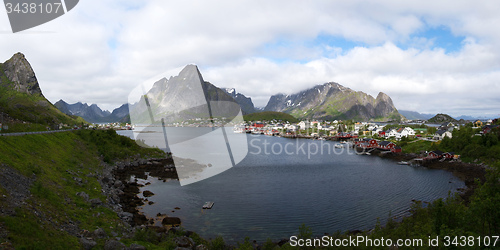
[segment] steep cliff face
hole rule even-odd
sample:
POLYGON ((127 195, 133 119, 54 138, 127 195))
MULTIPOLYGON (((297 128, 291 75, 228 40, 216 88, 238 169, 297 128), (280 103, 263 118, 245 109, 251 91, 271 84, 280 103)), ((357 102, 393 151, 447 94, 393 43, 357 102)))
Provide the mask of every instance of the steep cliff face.
POLYGON ((20 121, 27 122, 51 125, 53 124, 64 123, 70 124, 76 122, 74 119, 66 115, 60 111, 46 99, 43 95, 34 71, 28 61, 22 53, 17 53, 4 63, 0 63, 0 112, 20 121))
POLYGON ((13 88, 19 92, 25 93, 33 95, 43 96, 36 77, 34 72, 30 64, 22 53, 16 53, 8 60, 3 64, 3 70, 5 75, 13 84, 13 88))
POLYGON ((337 83, 330 82, 322 85, 318 85, 310 89, 291 95, 286 95, 280 94, 272 96, 264 110, 267 111, 276 111, 289 113, 298 118, 327 119, 344 119, 367 120, 398 120, 402 118, 395 107, 390 97, 380 91, 376 99, 365 93, 347 88, 337 83))
POLYGON ((163 78, 154 83, 152 88, 144 95, 138 103, 129 106, 131 119, 133 123, 150 123, 157 122, 163 118, 167 122, 178 122, 196 118, 223 117, 234 116, 236 106, 239 112, 239 106, 235 100, 224 91, 210 83, 203 80, 203 78, 196 65, 187 65, 177 76, 167 79, 163 78))

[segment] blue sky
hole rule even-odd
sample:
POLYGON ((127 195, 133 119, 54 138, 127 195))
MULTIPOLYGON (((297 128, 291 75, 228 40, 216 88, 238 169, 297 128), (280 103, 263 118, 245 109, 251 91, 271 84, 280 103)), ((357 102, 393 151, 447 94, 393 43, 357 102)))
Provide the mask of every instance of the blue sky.
POLYGON ((174 1, 149 0, 140 2, 111 0, 107 1, 83 0, 72 10, 58 19, 24 32, 12 35, 6 13, 0 13, 0 60, 6 60, 18 51, 24 53, 34 68, 45 96, 52 102, 62 99, 70 103, 79 101, 97 104, 106 109, 113 109, 128 101, 128 94, 140 83, 160 74, 168 77, 187 64, 194 63, 198 65, 205 79, 220 87, 231 87, 252 98, 256 106, 265 106, 270 96, 277 93, 295 93, 315 85, 333 81, 357 91, 362 91, 375 96, 380 92, 388 93, 398 109, 411 110, 426 113, 447 113, 453 115, 498 116, 500 80, 500 15, 500 3, 496 1, 485 1, 478 3, 467 1, 406 1, 386 0, 371 2, 357 0, 275 1, 245 0, 239 1, 219 0, 207 2, 198 0, 174 1))
MULTIPOLYGON (((436 27, 428 27, 423 31, 412 34, 411 39, 418 39, 423 38, 430 41, 430 48, 437 48, 444 49, 448 53, 458 52, 462 48, 463 42, 466 37, 453 34, 449 27, 443 26, 436 27)), ((409 48, 414 44, 403 44, 399 45, 403 48, 409 48)))

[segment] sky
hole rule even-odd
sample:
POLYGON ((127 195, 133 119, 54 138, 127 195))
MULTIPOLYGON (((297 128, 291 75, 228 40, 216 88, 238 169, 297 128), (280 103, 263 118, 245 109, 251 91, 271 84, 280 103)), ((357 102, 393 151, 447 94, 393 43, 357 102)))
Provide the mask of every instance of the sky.
POLYGON ((181 1, 151 0, 81 0, 78 5, 64 15, 50 22, 19 33, 12 33, 6 11, 0 11, 0 61, 7 61, 15 52, 23 52, 34 69, 43 93, 53 104, 61 98, 69 103, 81 102, 94 103, 110 111, 128 101, 128 96, 135 87, 153 77, 176 75, 186 64, 197 64, 205 80, 219 87, 230 87, 251 98, 257 107, 264 107, 271 95, 279 93, 292 94, 328 82, 336 82, 357 91, 362 91, 375 97, 380 91, 389 94, 397 109, 417 111, 423 113, 446 113, 453 116, 466 115, 492 117, 500 117, 500 1, 466 1, 462 0, 418 1, 383 0, 379 1, 337 0, 304 1, 300 0, 240 0, 185 0, 181 1))

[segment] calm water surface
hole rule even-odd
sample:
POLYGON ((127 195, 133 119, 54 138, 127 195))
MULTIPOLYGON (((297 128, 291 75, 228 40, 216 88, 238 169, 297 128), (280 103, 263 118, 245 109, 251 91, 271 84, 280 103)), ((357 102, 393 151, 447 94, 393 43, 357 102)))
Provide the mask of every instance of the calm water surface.
MULTIPOLYGON (((151 190, 156 195, 147 198, 155 204, 143 206, 142 211, 149 217, 155 217, 158 212, 181 218, 184 229, 195 231, 205 238, 213 238, 220 234, 228 242, 242 241, 245 236, 261 242, 269 238, 275 240, 289 237, 297 233, 299 226, 303 223, 310 227, 315 235, 340 231, 373 228, 378 217, 383 223, 390 215, 395 216, 407 215, 413 199, 427 201, 447 197, 449 192, 456 192, 457 188, 464 188, 464 183, 450 173, 443 170, 433 170, 400 165, 393 161, 373 156, 359 155, 343 150, 334 148, 335 142, 326 141, 298 140, 260 135, 248 137, 249 155, 235 167, 211 178, 181 187, 178 181, 163 182, 151 177, 147 180, 152 183, 141 190, 151 190), (216 202, 212 210, 201 210, 202 205, 207 201, 216 202), (293 143, 293 147, 289 144, 288 153, 283 150, 287 143, 293 143), (295 149, 303 144, 304 151, 295 149), (319 150, 313 155, 315 149, 323 148, 323 153, 319 150)), ((131 136, 131 131, 122 131, 121 134, 131 136)))

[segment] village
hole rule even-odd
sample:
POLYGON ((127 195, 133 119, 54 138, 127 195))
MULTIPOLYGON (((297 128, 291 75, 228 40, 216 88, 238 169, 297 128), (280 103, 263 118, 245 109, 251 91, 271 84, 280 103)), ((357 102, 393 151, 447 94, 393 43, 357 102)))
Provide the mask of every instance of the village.
MULTIPOLYGON (((494 129, 499 127, 497 119, 484 121, 478 120, 471 122, 456 124, 452 122, 445 122, 441 124, 428 124, 423 121, 409 121, 402 123, 358 122, 337 120, 331 121, 306 120, 295 123, 280 120, 262 121, 247 121, 234 124, 226 123, 228 119, 222 118, 205 119, 198 118, 190 120, 166 124, 166 126, 181 127, 233 126, 233 133, 239 133, 258 134, 270 136, 277 136, 287 138, 300 138, 318 140, 338 141, 337 147, 353 147, 363 154, 370 154, 375 150, 384 153, 405 153, 402 146, 420 141, 439 142, 446 137, 452 139, 454 131, 464 126, 470 126, 478 131, 477 136, 489 133, 494 129)), ((452 152, 443 152, 439 150, 421 152, 421 157, 414 159, 410 162, 400 162, 404 164, 413 164, 422 161, 444 160, 460 161, 460 156, 452 152)), ((95 129, 133 130, 134 126, 128 123, 124 124, 118 123, 91 124, 88 128, 95 129)))
MULTIPOLYGON (((458 130, 467 124, 455 124, 451 122, 447 122, 440 124, 428 124, 413 122, 409 122, 401 124, 342 121, 335 120, 333 121, 302 121, 295 123, 273 121, 267 122, 257 121, 247 122, 234 127, 234 133, 242 133, 261 134, 271 136, 278 136, 288 138, 304 138, 316 140, 324 140, 339 141, 338 147, 345 147, 349 146, 354 147, 362 154, 369 154, 376 149, 382 153, 402 153, 403 149, 399 144, 404 144, 413 143, 418 141, 439 142, 446 137, 451 139, 453 135, 453 131, 458 130)), ((443 161, 447 160, 454 161, 459 161, 461 157, 453 152, 443 152, 439 150, 422 152, 424 157, 414 158, 411 162, 399 162, 402 164, 411 164, 418 163, 422 161, 432 161, 436 160, 443 161)), ((497 120, 493 120, 483 121, 478 120, 467 123, 474 129, 480 130, 476 136, 489 133, 493 129, 498 128, 497 120)))

